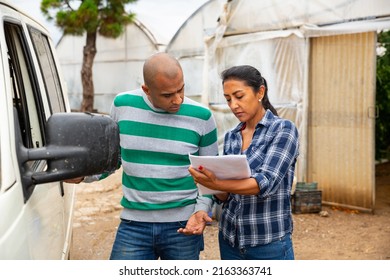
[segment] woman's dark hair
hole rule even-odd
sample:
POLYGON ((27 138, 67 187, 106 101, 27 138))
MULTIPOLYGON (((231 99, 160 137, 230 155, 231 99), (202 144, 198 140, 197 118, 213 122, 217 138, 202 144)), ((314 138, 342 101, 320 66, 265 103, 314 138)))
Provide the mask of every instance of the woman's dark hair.
POLYGON ((241 65, 239 66, 234 66, 225 70, 221 73, 222 85, 228 80, 232 79, 235 80, 239 80, 245 82, 248 86, 253 88, 254 92, 257 92, 260 88, 263 84, 265 88, 264 96, 261 102, 265 110, 269 109, 273 114, 277 116, 278 114, 276 110, 272 105, 269 100, 268 95, 268 88, 266 80, 262 76, 260 72, 255 68, 249 65, 241 65))

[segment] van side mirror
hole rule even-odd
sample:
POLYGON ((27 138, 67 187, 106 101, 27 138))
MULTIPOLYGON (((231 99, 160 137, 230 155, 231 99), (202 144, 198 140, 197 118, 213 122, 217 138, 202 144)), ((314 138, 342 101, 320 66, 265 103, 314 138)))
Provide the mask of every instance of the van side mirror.
POLYGON ((46 142, 45 147, 31 149, 25 148, 21 140, 20 133, 16 125, 18 144, 18 159, 22 175, 23 187, 25 191, 25 199, 27 200, 36 184, 52 182, 113 171, 117 169, 120 150, 119 145, 119 132, 118 125, 109 117, 101 114, 81 113, 55 113, 48 119, 46 127, 46 142), (28 167, 27 161, 46 160, 47 168, 45 171, 35 172, 28 167))

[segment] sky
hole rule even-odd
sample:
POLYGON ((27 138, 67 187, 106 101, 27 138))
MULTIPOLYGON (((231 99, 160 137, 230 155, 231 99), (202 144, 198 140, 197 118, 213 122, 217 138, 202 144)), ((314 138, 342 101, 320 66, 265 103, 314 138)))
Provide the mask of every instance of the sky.
MULTIPOLYGON (((137 14, 137 19, 144 25, 154 34, 156 38, 160 38, 167 43, 189 16, 205 3, 208 1, 206 0, 139 0, 134 4, 129 4, 126 9, 137 14)), ((53 23, 46 20, 40 10, 40 4, 42 0, 8 0, 16 6, 27 12, 44 24, 50 32, 54 42, 56 45, 63 33, 53 23)))

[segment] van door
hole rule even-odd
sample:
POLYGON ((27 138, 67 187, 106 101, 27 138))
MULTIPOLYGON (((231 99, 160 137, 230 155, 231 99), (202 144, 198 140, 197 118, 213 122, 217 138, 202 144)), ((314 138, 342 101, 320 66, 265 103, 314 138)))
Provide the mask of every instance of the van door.
MULTIPOLYGON (((30 26, 26 26, 22 22, 14 19, 3 22, 3 31, 5 36, 6 46, 0 46, 3 58, 6 50, 5 73, 10 82, 6 84, 5 93, 13 106, 15 114, 8 117, 11 122, 10 128, 10 151, 15 155, 15 132, 20 133, 23 144, 26 148, 32 149, 41 147, 45 145, 45 123, 52 113, 59 112, 66 110, 62 87, 48 37, 41 30, 39 25, 33 26, 33 20, 30 26), (15 123, 14 131, 12 131, 13 123, 15 123), (12 121, 14 117, 19 121, 12 121)), ((51 183, 29 187, 24 186, 23 179, 20 174, 27 171, 44 171, 46 167, 46 162, 41 160, 29 162, 21 167, 17 161, 17 157, 12 154, 12 162, 8 162, 15 169, 16 179, 10 186, 1 186, 0 199, 0 211, 1 215, 0 232, 0 259, 60 259, 66 257, 68 250, 67 240, 70 236, 70 216, 74 193, 73 188, 64 188, 61 182, 51 183)))

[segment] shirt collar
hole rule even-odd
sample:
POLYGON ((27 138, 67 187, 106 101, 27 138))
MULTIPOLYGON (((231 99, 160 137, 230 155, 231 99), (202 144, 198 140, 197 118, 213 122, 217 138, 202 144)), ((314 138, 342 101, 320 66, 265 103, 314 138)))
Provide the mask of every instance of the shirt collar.
POLYGON ((146 94, 143 90, 141 90, 141 94, 144 100, 144 101, 150 108, 151 109, 156 112, 160 112, 162 113, 167 112, 159 108, 156 108, 151 102, 146 94))
MULTIPOLYGON (((267 109, 265 114, 261 120, 260 120, 256 126, 256 128, 260 126, 269 127, 273 121, 276 117, 269 109, 267 109)), ((246 125, 246 123, 242 122, 240 122, 233 130, 234 133, 240 132, 241 130, 245 129, 246 125)))

